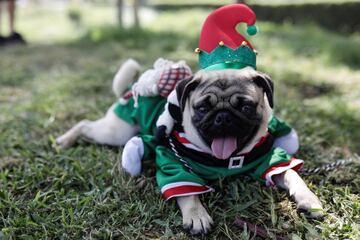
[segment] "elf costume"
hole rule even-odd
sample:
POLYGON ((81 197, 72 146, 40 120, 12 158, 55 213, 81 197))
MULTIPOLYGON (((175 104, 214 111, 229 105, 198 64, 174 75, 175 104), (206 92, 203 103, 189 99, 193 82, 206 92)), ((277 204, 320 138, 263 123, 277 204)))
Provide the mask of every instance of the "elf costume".
POLYGON ((164 110, 166 102, 166 98, 175 87, 177 82, 192 75, 190 67, 183 61, 176 62, 160 58, 155 61, 152 69, 145 71, 131 87, 119 100, 113 107, 113 112, 120 118, 130 124, 139 126, 139 134, 128 141, 124 147, 122 155, 122 166, 127 172, 133 176, 138 175, 141 170, 141 160, 152 158, 156 146, 154 138, 156 130, 156 122, 164 110))
MULTIPOLYGON (((115 109, 115 113, 124 120, 132 124, 138 124, 140 128, 140 135, 130 140, 125 146, 123 153, 123 166, 130 174, 135 175, 139 173, 141 168, 140 160, 154 157, 155 152, 157 171, 156 177, 158 184, 165 199, 169 199, 173 197, 200 194, 214 190, 206 184, 208 180, 213 180, 236 174, 247 174, 259 180, 264 181, 268 185, 273 185, 272 176, 283 172, 289 169, 299 169, 304 161, 294 158, 285 151, 289 144, 297 144, 297 137, 295 132, 284 122, 273 116, 269 119, 267 132, 254 146, 248 153, 241 153, 240 149, 228 159, 217 159, 214 155, 195 145, 188 140, 181 124, 181 111, 179 107, 179 94, 176 89, 169 94, 167 100, 159 96, 149 97, 139 96, 138 100, 139 108, 134 108, 132 99, 127 104, 115 109), (164 126, 168 136, 166 146, 156 145, 154 137, 156 125, 159 129, 164 126), (138 166, 135 170, 131 168, 136 162, 138 166)), ((256 68, 256 54, 251 45, 235 28, 238 23, 243 22, 247 24, 247 31, 249 35, 254 35, 258 31, 255 25, 256 17, 252 10, 244 4, 234 4, 217 9, 208 16, 203 26, 200 38, 199 45, 195 52, 199 54, 200 68, 206 71, 229 69, 240 69, 246 67, 256 68)))

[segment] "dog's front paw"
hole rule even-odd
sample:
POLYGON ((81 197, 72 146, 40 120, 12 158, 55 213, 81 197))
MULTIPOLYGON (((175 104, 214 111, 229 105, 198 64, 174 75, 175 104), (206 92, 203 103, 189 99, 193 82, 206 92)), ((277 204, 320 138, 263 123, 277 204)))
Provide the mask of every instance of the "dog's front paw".
POLYGON ((204 235, 208 234, 211 230, 213 224, 213 220, 212 219, 209 215, 206 210, 202 205, 201 207, 190 209, 187 213, 183 213, 183 226, 186 231, 193 235, 204 235))
POLYGON ((322 205, 320 201, 315 194, 310 191, 309 192, 301 194, 300 196, 297 196, 297 200, 296 198, 298 212, 302 213, 308 218, 319 219, 323 217, 324 215, 324 211, 322 205))

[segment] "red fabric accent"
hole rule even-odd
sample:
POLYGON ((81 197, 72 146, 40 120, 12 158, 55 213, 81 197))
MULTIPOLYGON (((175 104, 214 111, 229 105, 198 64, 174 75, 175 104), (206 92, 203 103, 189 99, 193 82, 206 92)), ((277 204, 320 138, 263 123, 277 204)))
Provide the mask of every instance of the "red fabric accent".
MULTIPOLYGON (((291 161, 286 162, 282 162, 274 165, 267 169, 261 176, 261 178, 265 178, 266 175, 270 172, 274 170, 279 167, 282 167, 290 165, 291 162, 297 158, 292 157, 290 160, 291 161)), ((292 169, 296 171, 298 171, 302 166, 302 164, 297 164, 299 165, 294 166, 292 169)))
POLYGON ((267 132, 267 134, 260 139, 258 143, 255 143, 257 144, 253 147, 257 147, 261 145, 261 143, 262 145, 264 141, 265 143, 265 141, 269 135, 269 132, 267 132))
POLYGON ((133 92, 130 90, 126 92, 125 93, 125 94, 121 97, 125 99, 129 99, 133 96, 133 92))
POLYGON ((180 186, 168 189, 165 192, 164 190, 163 196, 165 200, 167 200, 172 197, 175 196, 190 193, 188 194, 194 193, 194 194, 203 192, 209 190, 209 188, 205 186, 197 186, 183 185, 185 186, 180 186))
POLYGON ((244 36, 237 32, 236 27, 237 23, 245 23, 249 26, 255 24, 256 20, 256 15, 249 7, 244 4, 232 4, 219 8, 211 13, 207 18, 204 23, 202 29, 199 42, 199 48, 209 53, 217 47, 220 41, 223 41, 225 45, 231 48, 235 49, 239 47, 243 41, 246 41, 249 47, 252 48, 251 44, 247 40, 244 36))
POLYGON ((181 143, 185 144, 187 143, 191 143, 187 138, 183 137, 181 137, 179 133, 177 131, 173 131, 173 133, 178 141, 181 143))
POLYGON ((269 135, 269 132, 267 132, 267 134, 265 136, 261 137, 261 138, 258 143, 256 143, 252 149, 248 152, 242 154, 242 156, 248 155, 253 149, 258 147, 262 145, 265 141, 269 135))

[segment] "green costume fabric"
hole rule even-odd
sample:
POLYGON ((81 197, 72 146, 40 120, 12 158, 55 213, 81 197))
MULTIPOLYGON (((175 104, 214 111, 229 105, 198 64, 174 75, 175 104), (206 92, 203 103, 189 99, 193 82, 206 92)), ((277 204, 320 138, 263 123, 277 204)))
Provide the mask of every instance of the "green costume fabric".
MULTIPOLYGON (((183 157, 188 164, 191 168, 194 173, 189 173, 187 174, 195 175, 196 172, 196 176, 192 176, 189 178, 200 178, 208 180, 214 180, 226 177, 227 176, 239 174, 248 173, 256 179, 261 180, 261 175, 270 167, 275 164, 288 161, 291 157, 283 150, 279 148, 272 148, 269 152, 256 160, 240 168, 231 169, 218 167, 213 167, 204 165, 187 158, 183 157)), ((169 174, 169 171, 184 165, 178 161, 178 157, 172 152, 172 150, 165 147, 158 147, 156 150, 157 155, 156 160, 157 165, 161 173, 157 174, 159 186, 164 186, 167 181, 162 178, 166 178, 165 175, 173 175, 173 172, 169 174)), ((183 181, 185 181, 187 177, 184 177, 183 181)), ((199 182, 199 180, 195 182, 199 182)))
POLYGON ((212 188, 206 185, 207 180, 214 180, 237 174, 245 174, 249 175, 255 179, 265 182, 269 185, 273 185, 272 179, 267 177, 267 174, 277 170, 281 167, 285 170, 292 168, 296 168, 301 166, 303 160, 295 159, 293 158, 282 149, 273 147, 269 152, 256 160, 240 168, 233 169, 207 166, 191 160, 187 158, 181 157, 187 164, 185 165, 172 150, 162 146, 156 147, 156 164, 158 168, 156 175, 157 182, 165 199, 167 200, 173 197, 199 194, 212 191, 212 188))
POLYGON ((134 107, 134 101, 131 97, 126 104, 116 103, 113 111, 118 117, 132 125, 138 125, 140 130, 140 135, 154 135, 156 131, 156 122, 158 118, 164 110, 164 107, 166 103, 166 98, 161 96, 149 97, 138 96, 138 101, 139 107, 137 108, 134 107))
POLYGON ((205 51, 201 51, 199 54, 199 60, 200 68, 208 71, 211 70, 234 69, 241 69, 247 66, 250 66, 256 69, 256 55, 253 50, 246 45, 240 46, 235 49, 233 49, 224 45, 220 45, 214 49, 210 54, 205 51))
MULTIPOLYGON (((139 97, 139 107, 135 109, 133 99, 129 99, 128 103, 124 105, 117 103, 114 108, 114 113, 120 118, 133 125, 137 124, 140 128, 139 137, 142 138, 144 145, 144 159, 149 159, 156 158, 156 164, 158 168, 156 176, 158 184, 165 199, 169 199, 173 197, 180 196, 199 194, 212 191, 212 188, 206 185, 207 180, 213 180, 236 174, 247 174, 260 181, 264 181, 268 184, 273 184, 271 178, 271 172, 278 171, 279 167, 288 169, 300 166, 303 160, 294 159, 283 150, 279 148, 274 147, 266 154, 252 162, 240 168, 233 169, 207 166, 194 161, 190 159, 177 156, 173 150, 163 146, 156 146, 154 136, 156 129, 156 120, 163 111, 166 99, 162 97, 139 97)), ((273 136, 278 137, 286 135, 291 131, 291 127, 281 120, 272 115, 268 125, 268 130, 273 136)))
POLYGON ((286 135, 290 133, 292 129, 286 122, 274 116, 272 116, 269 121, 268 126, 268 131, 275 137, 280 137, 286 135))

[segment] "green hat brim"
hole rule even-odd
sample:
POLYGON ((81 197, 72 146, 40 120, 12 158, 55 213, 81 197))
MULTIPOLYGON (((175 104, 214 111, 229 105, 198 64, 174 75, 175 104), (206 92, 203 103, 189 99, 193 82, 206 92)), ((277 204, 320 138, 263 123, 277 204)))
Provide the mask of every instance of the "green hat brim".
POLYGON ((246 45, 242 45, 235 49, 230 48, 224 45, 219 45, 219 46, 212 51, 213 52, 208 53, 204 51, 200 51, 199 56, 199 64, 201 69, 209 70, 213 70, 230 69, 228 68, 236 69, 240 69, 248 66, 252 67, 256 70, 256 55, 253 49, 252 49, 246 45))

